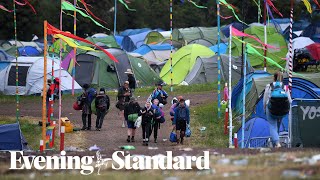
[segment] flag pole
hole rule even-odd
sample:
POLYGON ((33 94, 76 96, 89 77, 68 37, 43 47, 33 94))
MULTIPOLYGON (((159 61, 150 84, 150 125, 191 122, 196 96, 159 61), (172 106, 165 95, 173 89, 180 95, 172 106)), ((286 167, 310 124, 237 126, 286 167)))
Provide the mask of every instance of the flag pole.
POLYGON ((246 103, 246 72, 247 56, 247 46, 245 43, 244 54, 245 58, 244 59, 244 63, 243 70, 244 74, 243 83, 243 109, 242 118, 242 122, 241 135, 242 133, 241 140, 241 148, 244 148, 244 133, 245 125, 245 121, 246 115, 245 117, 246 111, 245 113, 246 109, 245 107, 246 103))
MULTIPOLYGON (((74 96, 75 92, 74 93, 75 78, 75 72, 76 68, 75 70, 76 62, 76 50, 78 50, 74 47, 73 51, 74 55, 73 62, 72 66, 73 64, 72 73, 72 96, 74 96)), ((74 11, 74 35, 76 35, 76 15, 77 15, 76 11, 74 11)), ((75 8, 77 4, 77 0, 74 0, 74 6, 75 8)))
POLYGON ((117 0, 115 0, 114 3, 114 36, 116 35, 116 31, 117 27, 116 29, 117 23, 117 0))
MULTIPOLYGON (((62 61, 62 41, 60 38, 59 42, 60 40, 60 57, 59 74, 59 78, 60 82, 59 87, 59 114, 58 118, 59 124, 59 133, 58 133, 60 137, 61 129, 61 110, 62 112, 61 105, 62 107, 61 102, 62 104, 61 99, 61 83, 62 83, 61 79, 61 75, 62 61)), ((63 0, 61 0, 60 3, 60 29, 62 32, 62 4, 63 0)))
MULTIPOLYGON (((268 1, 264 0, 264 43, 267 44, 267 28, 266 23, 267 25, 266 21, 267 11, 266 5, 267 7, 267 2, 268 1)), ((267 69, 267 62, 265 57, 264 59, 264 70, 266 73, 267 69)), ((267 54, 267 48, 265 45, 264 50, 264 55, 266 58, 267 54)))
POLYGON ((289 43, 289 64, 288 62, 289 66, 289 90, 291 94, 292 86, 292 80, 293 64, 293 54, 294 56, 293 47, 293 36, 292 38, 293 33, 293 29, 292 28, 293 24, 293 20, 294 4, 294 0, 291 0, 290 17, 290 26, 289 43))
POLYGON ((218 35, 218 56, 217 60, 218 68, 218 87, 217 91, 218 105, 218 120, 221 116, 221 91, 220 93, 221 89, 221 65, 220 48, 220 0, 216 0, 217 6, 217 19, 218 35))
POLYGON ((170 47, 171 45, 170 50, 170 76, 171 80, 170 87, 170 91, 173 92, 173 65, 172 61, 173 49, 173 35, 172 37, 173 29, 173 7, 172 0, 170 0, 170 47))
POLYGON ((16 93, 15 91, 16 97, 16 121, 19 122, 20 110, 19 92, 19 76, 18 59, 18 54, 17 37, 17 28, 16 13, 16 9, 15 0, 13 0, 13 4, 14 20, 14 29, 15 45, 15 54, 16 64, 15 62, 16 68, 15 66, 16 74, 16 93))
MULTIPOLYGON (((46 131, 47 113, 46 103, 47 93, 47 82, 46 84, 47 78, 47 21, 44 21, 44 61, 43 78, 43 88, 42 95, 43 93, 42 100, 42 139, 44 144, 45 144, 46 138, 46 131)), ((45 148, 45 146, 42 147, 45 148)))
POLYGON ((232 80, 232 74, 231 76, 232 71, 231 66, 232 68, 232 50, 231 52, 232 44, 232 26, 228 27, 230 28, 229 43, 229 85, 228 89, 229 91, 228 100, 228 104, 229 120, 229 149, 232 145, 233 140, 232 135, 232 115, 231 102, 232 92, 231 88, 232 80))

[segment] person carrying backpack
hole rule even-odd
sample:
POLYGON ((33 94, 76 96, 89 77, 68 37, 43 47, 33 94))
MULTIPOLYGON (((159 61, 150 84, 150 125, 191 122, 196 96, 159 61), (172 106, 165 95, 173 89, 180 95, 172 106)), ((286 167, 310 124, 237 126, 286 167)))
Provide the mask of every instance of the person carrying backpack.
POLYGON ((153 102, 152 107, 151 105, 152 109, 154 115, 152 123, 152 127, 150 135, 151 133, 152 135, 152 130, 154 134, 154 143, 157 143, 158 131, 160 128, 160 121, 162 113, 160 108, 159 105, 159 101, 158 99, 154 99, 153 102))
POLYGON ((185 100, 180 98, 179 105, 175 110, 174 118, 173 123, 173 125, 175 125, 177 137, 177 144, 181 143, 182 145, 183 143, 183 138, 184 138, 187 125, 191 124, 190 123, 190 113, 188 108, 185 103, 185 100))
POLYGON ((122 127, 125 128, 125 122, 124 113, 125 103, 130 101, 130 97, 132 97, 132 93, 130 88, 129 87, 129 82, 127 81, 125 81, 123 85, 118 89, 118 93, 117 97, 118 101, 116 104, 116 109, 117 107, 120 111, 120 113, 119 114, 121 119, 123 120, 122 127))
POLYGON ((96 93, 94 88, 90 88, 88 84, 84 84, 83 87, 83 93, 80 98, 81 99, 82 109, 82 118, 83 126, 81 130, 91 130, 91 113, 92 115, 91 104, 92 102, 95 97, 96 93), (88 125, 87 122, 87 116, 88 118, 88 125))
POLYGON ((291 105, 292 100, 291 97, 289 90, 284 86, 282 81, 283 79, 282 74, 283 73, 279 72, 274 74, 274 82, 267 84, 265 89, 263 101, 264 109, 267 119, 270 125, 270 132, 272 140, 273 146, 280 149, 281 145, 279 141, 279 130, 283 117, 284 117, 289 113, 291 105))
POLYGON ((105 90, 104 88, 100 88, 100 90, 98 94, 95 99, 95 105, 97 114, 96 125, 96 130, 99 131, 100 131, 103 123, 104 118, 108 111, 110 107, 110 100, 108 95, 106 95, 105 90))
POLYGON ((166 105, 167 103, 168 94, 162 89, 163 85, 163 84, 164 83, 160 82, 156 84, 157 86, 157 87, 152 93, 149 97, 147 101, 152 102, 153 102, 155 98, 156 99, 160 102, 158 103, 163 103, 161 104, 166 105))
POLYGON ((142 121, 141 126, 142 124, 142 129, 143 145, 148 146, 149 140, 151 133, 151 124, 154 116, 152 107, 150 102, 146 102, 145 107, 140 111, 140 115, 142 115, 142 121))
POLYGON ((135 134, 135 128, 136 130, 135 124, 135 120, 131 119, 132 116, 133 118, 135 115, 137 119, 141 109, 139 104, 134 97, 131 97, 129 102, 125 103, 124 114, 125 120, 127 121, 127 125, 128 129, 127 134, 128 135, 127 142, 135 142, 134 138, 135 134), (131 116, 130 118, 129 117, 130 116, 131 116))

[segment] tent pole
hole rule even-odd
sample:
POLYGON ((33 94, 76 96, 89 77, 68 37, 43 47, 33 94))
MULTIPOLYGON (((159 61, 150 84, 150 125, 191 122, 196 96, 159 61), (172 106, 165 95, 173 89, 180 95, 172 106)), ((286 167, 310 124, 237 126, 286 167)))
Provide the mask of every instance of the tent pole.
POLYGON ((117 0, 114 0, 114 36, 116 35, 116 31, 117 27, 116 29, 117 23, 117 0))
MULTIPOLYGON (((44 59, 43 82, 43 88, 42 95, 43 93, 42 100, 42 139, 45 145, 46 135, 46 124, 47 120, 46 118, 47 110, 46 106, 47 92, 47 57, 47 21, 44 21, 44 59)), ((45 148, 45 147, 46 146, 42 147, 45 148)))
POLYGON ((247 53, 247 46, 245 46, 244 55, 245 56, 244 61, 245 65, 243 67, 244 74, 243 83, 243 107, 242 122, 242 126, 241 131, 242 135, 241 140, 241 148, 244 148, 244 139, 245 119, 246 118, 245 114, 246 108, 245 109, 246 101, 246 75, 247 53))
MULTIPOLYGON (((267 14, 266 16, 267 8, 266 10, 267 2, 268 1, 264 0, 264 43, 267 44, 267 31, 266 22, 266 18, 267 14)), ((265 57, 264 59, 264 70, 266 73, 267 69, 267 62, 265 57)), ((264 50, 264 55, 266 58, 267 54, 267 48, 265 45, 264 50)))
POLYGON ((173 35, 172 37, 173 29, 173 5, 172 0, 170 0, 170 47, 171 45, 170 52, 170 74, 171 80, 170 87, 170 91, 173 92, 173 65, 172 61, 173 49, 173 35))
POLYGON ((218 100, 218 119, 220 119, 221 115, 221 91, 220 93, 221 89, 221 65, 220 48, 220 0, 216 0, 217 6, 217 21, 218 25, 217 23, 218 31, 218 57, 217 61, 218 67, 218 87, 217 92, 218 98, 217 96, 218 100))
POLYGON ((17 37, 17 30, 16 15, 16 11, 15 0, 13 0, 13 4, 14 20, 14 29, 15 45, 15 54, 16 64, 15 62, 16 68, 16 93, 15 91, 16 97, 16 121, 19 122, 20 110, 19 93, 19 76, 18 59, 18 54, 17 37))
POLYGON ((228 104, 229 120, 229 149, 232 145, 233 140, 232 135, 232 117, 231 100, 232 92, 231 87, 232 81, 231 77, 232 78, 231 72, 232 74, 232 67, 231 69, 232 63, 232 50, 231 52, 232 44, 232 26, 228 27, 230 28, 229 43, 229 85, 228 89, 229 91, 228 100, 228 104))
POLYGON ((291 0, 290 17, 290 26, 289 43, 289 64, 288 62, 289 66, 289 90, 291 94, 292 86, 292 80, 293 64, 293 56, 294 54, 292 44, 293 46, 293 36, 292 38, 293 33, 293 29, 292 28, 293 24, 293 20, 294 4, 294 0, 291 0))

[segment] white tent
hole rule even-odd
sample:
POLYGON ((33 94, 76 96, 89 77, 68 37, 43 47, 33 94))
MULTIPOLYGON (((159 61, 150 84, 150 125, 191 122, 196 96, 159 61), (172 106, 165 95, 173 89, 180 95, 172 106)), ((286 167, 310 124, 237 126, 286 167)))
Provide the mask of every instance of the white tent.
MULTIPOLYGON (((42 92, 43 86, 43 74, 44 68, 43 57, 18 57, 18 69, 19 75, 18 73, 19 84, 18 88, 19 92, 19 95, 25 95, 38 94, 42 92)), ((0 61, 0 78, 1 76, 0 85, 0 92, 6 95, 15 95, 16 91, 16 70, 15 59, 7 61, 0 61)), ((62 69, 61 74, 61 90, 65 93, 71 92, 72 86, 72 78, 67 71, 62 69)), ((53 59, 48 58, 47 63, 47 79, 51 79, 52 63, 53 59)), ((57 77, 59 76, 59 64, 56 62, 54 62, 54 76, 57 77)), ((81 91, 81 87, 76 81, 74 86, 75 92, 81 91)))

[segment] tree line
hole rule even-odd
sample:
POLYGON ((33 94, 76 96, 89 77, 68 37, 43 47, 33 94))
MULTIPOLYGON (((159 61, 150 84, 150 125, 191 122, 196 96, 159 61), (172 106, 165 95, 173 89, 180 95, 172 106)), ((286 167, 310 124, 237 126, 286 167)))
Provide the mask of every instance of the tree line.
MULTIPOLYGON (((126 29, 131 29, 148 27, 152 29, 160 28, 168 31, 170 27, 169 14, 169 0, 134 0, 128 5, 137 11, 128 11, 122 4, 118 3, 117 7, 117 31, 122 31, 126 29)), ((60 15, 60 0, 29 0, 36 10, 38 14, 34 14, 28 6, 16 6, 17 10, 17 32, 19 40, 30 41, 34 34, 41 38, 43 35, 43 21, 46 20, 55 27, 59 27, 60 15)), ((207 9, 200 9, 185 0, 183 4, 181 0, 173 0, 173 27, 177 28, 201 26, 208 27, 217 25, 217 20, 216 11, 217 9, 215 0, 193 0, 200 5, 208 7, 207 9)), ((101 24, 110 29, 110 31, 99 27, 89 20, 78 15, 77 18, 77 35, 83 37, 97 33, 102 32, 109 34, 113 33, 114 17, 114 0, 86 0, 94 14, 106 22, 101 24)), ((263 17, 258 17, 258 6, 254 3, 260 1, 258 0, 226 0, 236 7, 236 14, 248 24, 254 22, 263 21, 263 17)), ((13 14, 0 10, 0 40, 14 39, 14 33, 13 14)), ((63 30, 68 31, 73 33, 73 12, 63 12, 63 30)), ((277 8, 282 12, 283 16, 288 18, 290 14, 290 1, 282 1, 278 0, 273 2, 277 8)), ((307 14, 302 2, 298 2, 295 6, 295 19, 300 19, 303 15, 307 14)), ((221 15, 225 17, 232 16, 232 12, 225 6, 221 6, 221 15)), ((8 9, 13 9, 13 5, 12 0, 1 0, 0 4, 5 6, 8 9)), ((228 24, 237 20, 233 17, 228 19, 221 19, 221 24, 228 24)), ((275 18, 280 17, 275 13, 273 13, 275 18)), ((261 10, 263 14, 263 8, 261 4, 261 10)))

